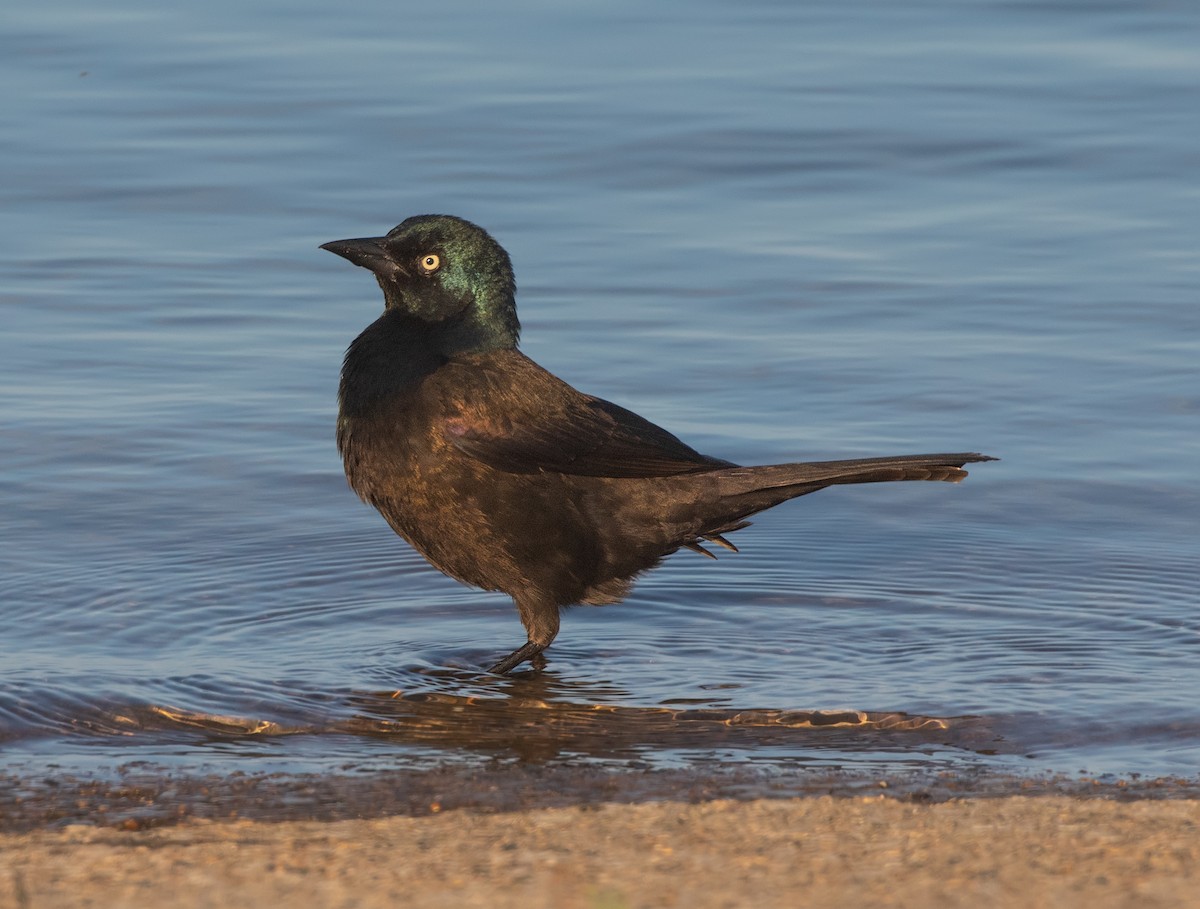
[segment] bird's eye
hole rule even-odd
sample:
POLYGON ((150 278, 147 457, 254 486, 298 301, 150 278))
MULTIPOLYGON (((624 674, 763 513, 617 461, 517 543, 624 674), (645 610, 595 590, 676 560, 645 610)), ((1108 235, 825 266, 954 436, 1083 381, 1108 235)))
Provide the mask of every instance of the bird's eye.
POLYGON ((435 254, 425 254, 418 258, 418 265, 422 273, 428 275, 433 273, 439 269, 441 264, 441 260, 439 256, 435 254))

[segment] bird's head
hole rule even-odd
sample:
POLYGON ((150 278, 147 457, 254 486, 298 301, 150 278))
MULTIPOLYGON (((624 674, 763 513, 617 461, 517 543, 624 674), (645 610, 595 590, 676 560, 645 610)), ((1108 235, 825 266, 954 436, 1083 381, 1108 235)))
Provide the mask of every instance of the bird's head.
POLYGON ((515 347, 520 330, 515 307, 515 279, 508 254, 486 231, 471 222, 449 215, 422 215, 408 218, 383 237, 340 240, 327 243, 321 247, 373 272, 384 294, 386 310, 398 310, 430 324, 444 324, 448 332, 461 338, 461 347, 478 350, 515 347))

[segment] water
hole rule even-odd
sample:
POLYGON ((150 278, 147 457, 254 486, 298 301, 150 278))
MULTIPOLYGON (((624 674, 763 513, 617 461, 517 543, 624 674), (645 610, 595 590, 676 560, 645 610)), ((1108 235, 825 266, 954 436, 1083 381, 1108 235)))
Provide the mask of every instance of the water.
POLYGON ((782 768, 942 768, 1194 776, 1200 766, 1200 483, 1200 274, 1196 148, 1200 145, 1200 7, 1190 4, 876 2, 853 9, 770 3, 443 6, 213 3, 175 9, 137 0, 90 5, 67 1, 5 10, 0 34, 1 282, 0 759, 8 770, 101 769, 139 760, 183 769, 335 771, 505 759, 676 767, 748 762, 782 768), (962 483, 830 490, 760 516, 716 565, 684 551, 642 582, 624 605, 570 611, 542 678, 493 679, 478 670, 524 639, 509 601, 463 588, 428 568, 346 489, 331 436, 340 353, 381 305, 369 275, 316 248, 326 240, 377 233, 427 210, 461 214, 491 229, 516 261, 527 353, 578 387, 634 408, 711 454, 749 463, 971 448, 1000 456, 962 483))

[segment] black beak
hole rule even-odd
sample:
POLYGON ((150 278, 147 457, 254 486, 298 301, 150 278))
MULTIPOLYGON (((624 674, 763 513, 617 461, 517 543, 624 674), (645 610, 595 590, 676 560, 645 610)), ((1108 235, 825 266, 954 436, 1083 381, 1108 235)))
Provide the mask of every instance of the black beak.
POLYGON ((320 248, 334 253, 357 265, 378 273, 385 271, 387 265, 393 265, 383 245, 384 238, 360 238, 334 241, 323 244, 320 248))

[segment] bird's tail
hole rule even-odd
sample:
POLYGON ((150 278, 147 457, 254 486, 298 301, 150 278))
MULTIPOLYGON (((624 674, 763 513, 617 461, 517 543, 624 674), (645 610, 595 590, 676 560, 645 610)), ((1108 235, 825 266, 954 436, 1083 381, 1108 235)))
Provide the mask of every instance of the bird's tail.
POLYGON ((714 472, 722 500, 732 507, 728 515, 730 520, 739 519, 792 498, 835 485, 916 480, 928 480, 957 482, 968 476, 963 464, 996 460, 992 457, 973 452, 914 455, 818 462, 807 462, 761 466, 724 468, 714 472))

